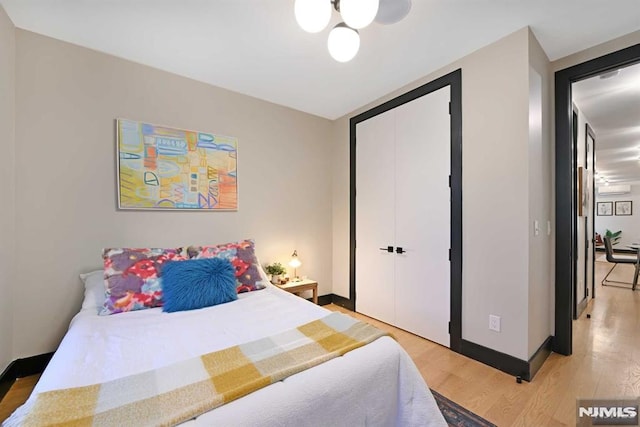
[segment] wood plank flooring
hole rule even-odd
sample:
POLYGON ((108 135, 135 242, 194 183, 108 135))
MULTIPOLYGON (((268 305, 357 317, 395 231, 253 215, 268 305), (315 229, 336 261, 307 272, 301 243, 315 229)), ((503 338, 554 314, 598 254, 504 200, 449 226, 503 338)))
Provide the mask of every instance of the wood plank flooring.
POLYGON ((23 404, 27 399, 38 380, 40 375, 31 376, 17 379, 9 391, 0 402, 0 422, 1 422, 8 418, 15 409, 23 404))
MULTIPOLYGON (((334 305, 325 306, 333 311, 342 311, 390 331, 411 356, 429 386, 438 392, 499 426, 575 426, 576 398, 589 398, 636 397, 640 395, 640 291, 633 292, 627 287, 599 286, 600 281, 612 265, 605 262, 596 262, 596 299, 590 303, 582 317, 574 322, 574 353, 570 358, 552 353, 531 383, 517 384, 513 377, 409 333, 334 305), (587 320, 586 313, 592 314, 587 320)), ((39 377, 35 376, 18 380, 0 404, 0 422, 26 399, 39 377)), ((630 281, 633 276, 633 266, 619 265, 609 279, 630 281)))
MULTIPOLYGON (((429 386, 443 395, 499 426, 576 426, 576 398, 605 398, 628 397, 637 398, 640 394, 640 291, 632 292, 629 285, 603 287, 599 283, 613 265, 605 262, 596 262, 596 299, 592 300, 582 316, 574 322, 573 341, 574 355, 567 357, 552 353, 531 383, 516 384, 515 378, 476 361, 452 352, 441 346, 373 319, 331 305, 327 308, 348 313, 391 332, 412 357, 429 386)), ((633 277, 633 265, 618 265, 608 279, 613 280, 631 281, 633 277)))

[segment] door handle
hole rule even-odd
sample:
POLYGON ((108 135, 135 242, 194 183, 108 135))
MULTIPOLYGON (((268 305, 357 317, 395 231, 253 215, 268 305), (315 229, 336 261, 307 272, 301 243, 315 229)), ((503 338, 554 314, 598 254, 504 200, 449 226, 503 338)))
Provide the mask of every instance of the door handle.
POLYGON ((398 254, 402 254, 406 252, 402 247, 397 247, 396 249, 396 253, 398 254))
POLYGON ((389 253, 393 253, 393 246, 388 246, 385 248, 378 248, 381 250, 385 251, 389 253))

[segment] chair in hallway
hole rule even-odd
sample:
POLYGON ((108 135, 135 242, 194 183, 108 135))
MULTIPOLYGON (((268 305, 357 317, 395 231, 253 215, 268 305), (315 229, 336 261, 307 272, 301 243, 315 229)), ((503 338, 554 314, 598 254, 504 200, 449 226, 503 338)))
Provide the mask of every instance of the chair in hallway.
POLYGON ((614 255, 611 241, 608 237, 604 237, 605 252, 607 261, 614 264, 602 281, 601 284, 605 287, 607 283, 617 283, 632 284, 632 290, 635 290, 638 278, 640 266, 640 251, 634 256, 626 256, 614 255), (618 264, 634 264, 635 268, 633 282, 631 283, 612 280, 607 281, 608 277, 618 264))

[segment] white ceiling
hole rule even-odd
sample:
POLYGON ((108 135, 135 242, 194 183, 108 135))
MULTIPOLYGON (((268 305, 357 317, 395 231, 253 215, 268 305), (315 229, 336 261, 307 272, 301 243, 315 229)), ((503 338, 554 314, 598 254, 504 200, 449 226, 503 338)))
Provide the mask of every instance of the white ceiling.
POLYGON ((574 83, 572 87, 572 93, 574 102, 585 115, 596 136, 596 170, 601 178, 607 178, 611 184, 616 183, 628 183, 640 181, 640 63, 620 70, 618 74, 609 78, 602 79, 598 76, 574 83))
MULTIPOLYGON (((330 119, 338 118, 473 51, 525 26, 530 26, 551 60, 640 29, 640 7, 637 0, 414 0, 411 12, 402 22, 388 26, 375 24, 361 30, 361 51, 352 62, 341 64, 331 59, 326 49, 327 29, 318 34, 307 34, 296 25, 293 10, 293 0, 0 0, 11 19, 18 27, 97 50, 330 119)), ((331 25, 338 23, 338 15, 334 13, 331 25)))

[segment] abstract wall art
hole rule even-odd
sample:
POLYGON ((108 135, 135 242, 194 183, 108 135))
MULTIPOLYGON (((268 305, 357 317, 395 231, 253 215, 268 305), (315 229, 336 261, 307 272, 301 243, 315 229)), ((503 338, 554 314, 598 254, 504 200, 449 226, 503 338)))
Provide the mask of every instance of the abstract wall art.
POLYGON ((210 133, 180 129, 123 119, 117 119, 117 148, 118 208, 126 209, 233 211, 238 209, 237 164, 237 138, 217 135, 210 133))

